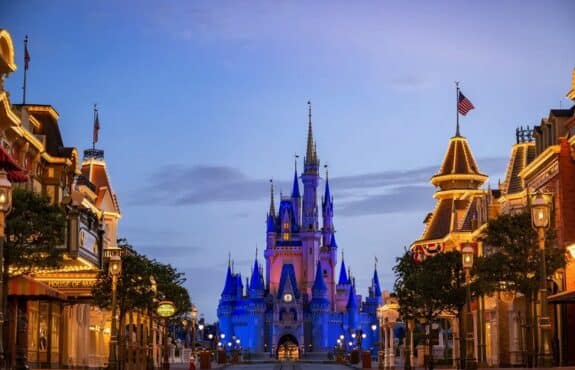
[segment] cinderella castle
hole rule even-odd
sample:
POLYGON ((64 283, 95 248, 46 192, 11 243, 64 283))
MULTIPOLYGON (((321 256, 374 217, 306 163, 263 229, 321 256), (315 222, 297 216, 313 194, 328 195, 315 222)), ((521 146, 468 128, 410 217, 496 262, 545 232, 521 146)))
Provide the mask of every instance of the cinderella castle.
POLYGON ((230 348, 240 347, 250 352, 268 352, 281 356, 289 347, 289 356, 298 356, 303 352, 326 352, 336 346, 345 348, 361 346, 364 350, 377 346, 378 338, 376 310, 383 300, 376 268, 374 272, 369 292, 364 301, 356 291, 355 281, 346 267, 342 257, 337 285, 335 279, 338 246, 335 237, 333 200, 326 172, 325 188, 321 203, 322 223, 320 228, 319 219, 318 188, 320 177, 319 170, 320 164, 312 131, 311 106, 309 102, 307 143, 303 174, 299 178, 296 166, 291 196, 281 196, 277 213, 274 198, 273 182, 271 186, 271 201, 266 223, 265 275, 256 255, 250 277, 243 286, 241 274, 235 272, 229 262, 217 312, 219 321, 219 338, 223 347, 230 348), (303 197, 300 192, 300 179, 303 186, 303 197))

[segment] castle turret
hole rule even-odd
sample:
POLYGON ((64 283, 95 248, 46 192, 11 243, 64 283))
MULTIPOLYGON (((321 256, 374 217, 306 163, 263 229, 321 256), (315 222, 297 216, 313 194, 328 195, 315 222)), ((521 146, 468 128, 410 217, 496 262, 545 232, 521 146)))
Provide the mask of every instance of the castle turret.
POLYGON ((220 333, 224 333, 225 335, 229 335, 232 331, 232 315, 236 298, 236 282, 234 277, 232 273, 230 261, 228 264, 224 288, 221 294, 221 297, 217 312, 219 320, 219 329, 220 333))
POLYGON ((328 247, 336 247, 333 237, 335 232, 333 224, 333 198, 330 191, 329 180, 327 169, 326 170, 326 178, 324 195, 322 203, 322 214, 323 226, 322 230, 323 234, 323 246, 328 247))
POLYGON ((250 334, 247 339, 248 341, 247 346, 257 352, 264 352, 264 337, 265 317, 266 305, 264 299, 265 290, 263 280, 260 272, 260 268, 256 256, 248 290, 249 300, 246 308, 251 318, 250 328, 249 326, 250 334))
POLYGON ((317 352, 327 351, 328 347, 328 331, 329 325, 328 320, 330 303, 327 297, 328 293, 328 289, 323 279, 322 266, 320 260, 317 263, 315 279, 312 289, 312 298, 310 308, 312 316, 312 338, 313 350, 317 352))
POLYGON ((354 330, 358 328, 360 323, 359 320, 359 306, 358 306, 354 284, 352 284, 350 288, 349 293, 348 301, 346 306, 348 321, 348 326, 349 330, 354 330))
POLYGON ((291 198, 292 200, 295 216, 295 218, 297 225, 301 225, 301 197, 299 187, 299 182, 297 170, 297 155, 296 157, 295 166, 291 198))

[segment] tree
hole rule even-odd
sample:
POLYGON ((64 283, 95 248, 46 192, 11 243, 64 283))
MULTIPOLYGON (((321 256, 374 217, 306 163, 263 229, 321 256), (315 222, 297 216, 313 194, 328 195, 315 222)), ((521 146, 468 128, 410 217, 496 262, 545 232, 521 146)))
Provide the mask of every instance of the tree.
MULTIPOLYGON (((525 297, 526 311, 526 326, 528 331, 526 338, 533 339, 528 344, 528 363, 532 366, 535 347, 535 335, 533 319, 533 309, 539 287, 541 272, 541 255, 537 245, 537 234, 531 225, 531 217, 528 211, 515 214, 505 214, 489 221, 480 239, 484 245, 484 256, 479 258, 476 265, 476 272, 479 288, 485 293, 491 293, 498 290, 506 290, 520 293, 525 297)), ((546 234, 546 259, 548 279, 558 269, 564 267, 566 262, 565 252, 555 246, 555 233, 551 228, 546 234)))
POLYGON ((12 210, 8 215, 6 221, 6 239, 4 251, 4 270, 6 279, 9 271, 8 267, 12 268, 12 276, 27 274, 38 268, 56 268, 60 266, 63 260, 63 253, 65 249, 65 237, 66 215, 60 206, 51 204, 49 199, 30 191, 18 188, 13 190, 12 198, 13 202, 12 210))
MULTIPOLYGON (((427 258, 421 262, 416 262, 411 251, 406 250, 403 256, 398 258, 394 270, 396 277, 394 289, 399 299, 400 313, 404 319, 423 319, 428 327, 428 332, 431 332, 431 325, 447 313, 459 315, 465 301, 465 291, 463 271, 461 263, 461 254, 456 251, 441 253, 427 258)), ((429 356, 428 365, 431 370, 433 367, 433 359, 432 342, 428 336, 429 356)))

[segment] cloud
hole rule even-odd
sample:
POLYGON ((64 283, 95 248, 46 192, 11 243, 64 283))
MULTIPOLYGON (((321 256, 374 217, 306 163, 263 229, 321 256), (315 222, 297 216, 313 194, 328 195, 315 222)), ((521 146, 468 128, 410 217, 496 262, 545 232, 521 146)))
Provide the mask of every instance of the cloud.
POLYGON ((433 206, 434 201, 432 195, 435 189, 429 185, 413 186, 409 185, 392 188, 390 191, 383 194, 371 195, 359 200, 344 202, 340 207, 336 207, 337 214, 344 216, 353 216, 417 211, 430 210, 433 206))
MULTIPOLYGON (((170 165, 158 169, 149 178, 149 186, 129 194, 128 202, 132 205, 147 205, 153 204, 177 206, 193 206, 203 204, 254 201, 269 198, 269 180, 252 178, 236 168, 228 166, 196 166, 170 165)), ((433 203, 433 188, 429 183, 430 177, 438 170, 436 165, 404 170, 394 170, 337 177, 330 179, 338 213, 347 216, 355 216, 363 214, 382 214, 404 211, 427 210, 433 203)), ((508 159, 495 157, 477 160, 482 173, 502 174, 508 159)), ((291 181, 275 181, 276 188, 291 189, 291 181)))

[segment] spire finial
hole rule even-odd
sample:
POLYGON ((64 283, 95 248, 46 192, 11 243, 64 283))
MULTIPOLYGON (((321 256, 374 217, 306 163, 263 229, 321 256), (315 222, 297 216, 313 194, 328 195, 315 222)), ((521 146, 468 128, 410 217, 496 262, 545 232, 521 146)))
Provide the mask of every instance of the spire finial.
POLYGON ((308 101, 308 133, 307 142, 306 153, 306 157, 305 159, 306 163, 313 163, 315 162, 314 149, 314 145, 312 127, 312 120, 311 101, 308 101))
POLYGON ((258 256, 258 248, 256 243, 255 255, 255 259, 257 262, 258 256))
POLYGON ((378 259, 376 255, 374 258, 374 265, 375 265, 374 269, 377 270, 378 259))
POLYGON ((328 165, 327 162, 324 166, 326 173, 326 183, 329 179, 328 172, 328 165))
POLYGON ((342 260, 343 262, 344 260, 344 251, 343 247, 341 252, 342 260))
POLYGON ((273 217, 275 217, 275 211, 274 192, 274 188, 273 179, 271 179, 269 180, 270 184, 270 193, 271 195, 270 200, 270 204, 269 215, 273 217))
POLYGON ((230 269, 231 265, 231 253, 229 250, 228 255, 228 266, 230 269))
POLYGON ((297 172, 297 161, 299 157, 299 156, 296 152, 294 155, 294 167, 296 174, 297 172))

